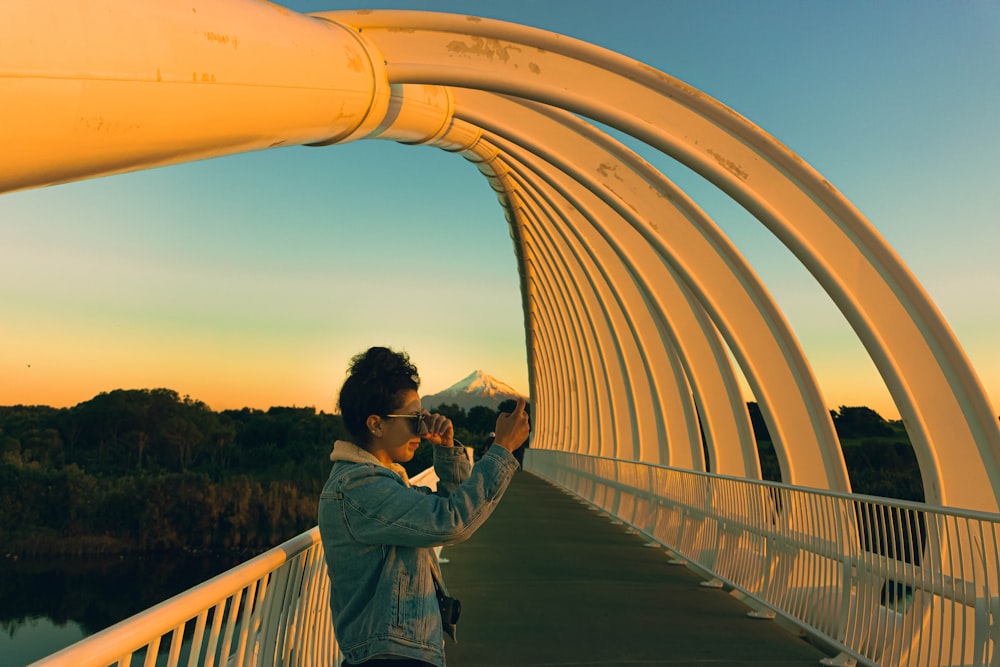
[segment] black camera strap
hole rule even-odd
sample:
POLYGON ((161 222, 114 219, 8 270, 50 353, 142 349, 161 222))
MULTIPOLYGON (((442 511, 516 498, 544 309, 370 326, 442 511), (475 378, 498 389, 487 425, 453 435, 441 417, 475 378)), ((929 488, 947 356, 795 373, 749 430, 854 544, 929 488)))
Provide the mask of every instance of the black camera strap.
POLYGON ((441 574, 438 568, 438 562, 432 563, 432 576, 433 580, 444 632, 450 636, 455 643, 457 643, 457 624, 461 610, 461 603, 458 599, 448 596, 441 574))

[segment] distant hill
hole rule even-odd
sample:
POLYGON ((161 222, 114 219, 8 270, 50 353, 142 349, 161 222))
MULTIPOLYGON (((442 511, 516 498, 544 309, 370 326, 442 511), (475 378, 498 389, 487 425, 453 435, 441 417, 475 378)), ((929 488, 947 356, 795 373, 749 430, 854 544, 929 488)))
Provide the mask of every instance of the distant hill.
POLYGON ((515 399, 525 396, 508 385, 481 370, 477 370, 450 387, 438 393, 422 397, 422 405, 428 409, 433 409, 442 404, 455 404, 467 410, 474 406, 484 406, 496 409, 504 400, 515 399))

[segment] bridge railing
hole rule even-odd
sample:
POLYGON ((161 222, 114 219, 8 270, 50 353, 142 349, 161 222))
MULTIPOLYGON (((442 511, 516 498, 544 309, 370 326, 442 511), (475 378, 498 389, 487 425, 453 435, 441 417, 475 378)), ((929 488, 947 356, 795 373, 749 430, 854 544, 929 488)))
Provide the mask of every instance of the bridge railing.
POLYGON ((863 664, 891 666, 1000 665, 1000 617, 998 533, 1000 516, 879 498, 831 492, 556 451, 530 449, 525 467, 599 508, 663 547, 710 579, 705 584, 731 587, 743 593, 753 615, 765 617, 776 614, 863 664))
POLYGON ((314 528, 281 545, 193 588, 35 663, 31 667, 104 667, 112 664, 121 667, 205 666, 235 667, 246 665, 330 665, 336 650, 329 610, 329 586, 318 529, 314 528))
MULTIPOLYGON (((776 613, 864 664, 889 666, 1000 665, 1000 615, 998 534, 1000 516, 686 471, 648 464, 541 450, 528 450, 526 467, 612 515, 672 552, 715 582, 741 591, 757 616, 776 613)), ((318 529, 313 529, 227 572, 40 661, 34 667, 124 667, 276 665, 336 665, 337 649, 329 614, 328 583, 318 529)), ((413 480, 429 486, 436 482, 430 470, 413 480)))
MULTIPOLYGON (((279 666, 286 667, 329 667, 340 663, 329 609, 329 582, 318 528, 314 528, 191 589, 32 664, 31 667, 174 667, 179 665, 207 667, 279 666)), ((411 479, 416 484, 434 487, 438 480, 432 468, 411 479)))

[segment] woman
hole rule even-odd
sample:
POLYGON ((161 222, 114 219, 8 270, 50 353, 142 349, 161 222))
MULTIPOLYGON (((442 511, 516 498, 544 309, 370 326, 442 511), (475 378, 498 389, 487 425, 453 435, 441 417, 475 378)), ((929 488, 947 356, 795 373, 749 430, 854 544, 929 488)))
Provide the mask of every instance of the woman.
POLYGON ((352 441, 337 441, 330 457, 334 464, 319 501, 319 524, 331 585, 331 606, 335 633, 347 666, 371 663, 371 667, 395 665, 444 665, 444 630, 454 637, 454 617, 443 623, 447 594, 433 547, 464 542, 492 513, 518 466, 512 453, 525 441, 530 431, 522 399, 512 413, 498 416, 494 444, 472 470, 463 447, 454 440, 452 423, 446 417, 423 410, 418 392, 419 376, 406 354, 375 346, 353 358, 339 398, 340 411, 352 441), (426 487, 411 487, 402 463, 410 460, 423 438, 434 444, 434 466, 439 480, 436 494, 426 487))

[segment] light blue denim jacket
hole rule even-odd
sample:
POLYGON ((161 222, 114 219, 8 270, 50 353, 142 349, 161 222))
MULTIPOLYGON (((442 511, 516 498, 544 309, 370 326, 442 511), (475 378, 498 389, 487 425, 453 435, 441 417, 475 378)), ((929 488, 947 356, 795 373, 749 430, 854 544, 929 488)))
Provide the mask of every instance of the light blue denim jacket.
POLYGON ((434 446, 434 468, 439 478, 437 494, 425 487, 410 487, 403 470, 386 468, 368 452, 348 442, 338 440, 331 455, 333 467, 319 499, 318 521, 331 583, 330 599, 335 635, 346 659, 356 664, 377 656, 396 656, 417 659, 445 667, 443 632, 434 584, 435 578, 444 586, 433 547, 457 544, 469 538, 493 512, 518 466, 513 454, 494 444, 472 470, 463 448, 434 446))

